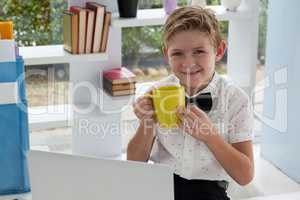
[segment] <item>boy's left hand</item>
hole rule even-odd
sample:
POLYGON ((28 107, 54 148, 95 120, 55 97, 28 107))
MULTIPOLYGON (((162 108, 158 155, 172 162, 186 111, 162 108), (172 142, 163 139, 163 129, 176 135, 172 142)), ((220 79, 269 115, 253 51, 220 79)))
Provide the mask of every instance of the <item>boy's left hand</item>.
POLYGON ((181 127, 185 132, 189 134, 195 138, 204 142, 208 142, 207 141, 210 137, 211 136, 217 133, 215 128, 206 113, 194 105, 188 105, 185 109, 181 107, 178 110, 179 117, 181 118, 181 127))

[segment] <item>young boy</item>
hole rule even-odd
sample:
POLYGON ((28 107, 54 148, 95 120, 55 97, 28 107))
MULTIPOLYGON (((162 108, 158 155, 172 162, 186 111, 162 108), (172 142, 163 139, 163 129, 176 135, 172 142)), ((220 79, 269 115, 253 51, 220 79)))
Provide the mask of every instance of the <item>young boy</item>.
POLYGON ((252 118, 249 99, 243 91, 215 73, 215 63, 221 60, 226 48, 225 42, 221 38, 217 19, 210 11, 197 7, 184 7, 176 10, 169 16, 164 27, 164 54, 173 72, 173 77, 169 77, 168 81, 177 79, 186 90, 187 108, 179 109, 178 113, 183 121, 180 128, 166 132, 157 126, 151 99, 145 96, 138 99, 134 105, 134 112, 140 120, 140 126, 128 145, 127 156, 128 160, 145 161, 151 160, 157 163, 161 163, 169 165, 175 171, 174 180, 175 200, 182 199, 186 200, 193 199, 217 200, 229 199, 226 193, 227 186, 231 176, 239 185, 246 185, 253 179, 254 171, 253 153, 251 139, 252 118), (202 107, 203 101, 206 106, 202 107))

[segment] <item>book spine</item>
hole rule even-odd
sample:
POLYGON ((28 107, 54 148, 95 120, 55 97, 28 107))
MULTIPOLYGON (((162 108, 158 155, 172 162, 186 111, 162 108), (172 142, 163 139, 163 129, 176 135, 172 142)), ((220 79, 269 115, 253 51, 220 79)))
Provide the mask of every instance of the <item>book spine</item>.
POLYGON ((91 53, 92 47, 93 30, 94 24, 94 11, 90 10, 87 9, 86 29, 86 37, 85 44, 86 42, 85 47, 85 53, 91 53))
POLYGON ((109 31, 111 22, 111 14, 112 16, 111 12, 106 12, 105 15, 103 29, 102 38, 101 43, 100 52, 106 52, 108 40, 109 35, 109 31))
POLYGON ((135 82, 131 83, 116 84, 112 84, 108 79, 104 78, 103 79, 103 85, 107 87, 105 88, 107 88, 113 91, 122 90, 135 89, 135 82))
POLYGON ((95 29, 93 43, 93 53, 100 52, 101 44, 102 34, 104 19, 105 11, 105 7, 99 7, 97 11, 96 19, 95 23, 95 29))
POLYGON ((87 14, 85 10, 82 9, 79 14, 79 45, 78 50, 79 54, 83 54, 85 51, 85 46, 86 30, 86 14, 87 14))
POLYGON ((78 21, 78 15, 76 14, 72 16, 72 23, 71 27, 72 33, 71 38, 72 36, 72 52, 73 54, 77 54, 78 52, 78 39, 79 41, 78 36, 79 30, 78 23, 79 19, 78 21))
POLYGON ((71 29, 72 25, 72 16, 69 14, 65 12, 63 14, 63 35, 64 45, 63 45, 65 50, 69 52, 72 52, 72 33, 71 29))

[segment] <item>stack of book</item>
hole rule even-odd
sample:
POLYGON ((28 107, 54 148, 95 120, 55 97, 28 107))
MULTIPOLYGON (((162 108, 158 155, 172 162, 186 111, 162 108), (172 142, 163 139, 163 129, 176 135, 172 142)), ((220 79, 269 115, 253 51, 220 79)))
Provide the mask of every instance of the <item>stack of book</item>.
POLYGON ((29 192, 30 190, 27 161, 27 153, 29 149, 29 140, 28 117, 27 107, 28 103, 26 98, 25 85, 26 85, 25 81, 24 60, 18 55, 16 43, 14 40, 13 29, 13 21, 0 21, 0 128, 1 132, 0 147, 1 147, 0 154, 0 196, 5 195, 24 193, 29 192))
POLYGON ((74 54, 95 53, 104 52, 106 51, 109 31, 109 27, 111 22, 111 12, 106 11, 106 7, 102 5, 95 2, 87 2, 85 8, 77 6, 71 6, 69 10, 65 10, 63 14, 63 31, 64 45, 64 49, 74 54))
POLYGON ((103 72, 103 87, 106 92, 113 96, 118 96, 134 94, 135 92, 135 88, 136 78, 135 74, 126 68, 124 67, 120 67, 118 68, 114 68, 103 72))

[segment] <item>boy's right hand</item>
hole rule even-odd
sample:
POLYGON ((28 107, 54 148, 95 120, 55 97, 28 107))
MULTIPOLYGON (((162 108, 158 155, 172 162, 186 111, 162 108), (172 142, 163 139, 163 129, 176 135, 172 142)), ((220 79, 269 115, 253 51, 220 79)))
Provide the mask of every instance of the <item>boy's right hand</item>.
POLYGON ((150 96, 146 96, 148 95, 146 94, 137 99, 137 100, 133 105, 135 115, 141 120, 146 119, 155 120, 154 109, 152 100, 150 96))

